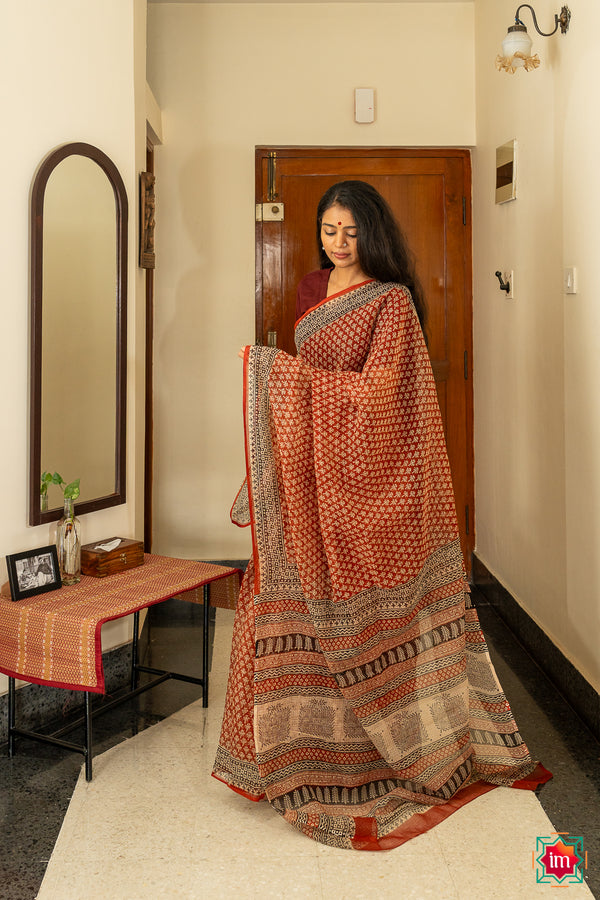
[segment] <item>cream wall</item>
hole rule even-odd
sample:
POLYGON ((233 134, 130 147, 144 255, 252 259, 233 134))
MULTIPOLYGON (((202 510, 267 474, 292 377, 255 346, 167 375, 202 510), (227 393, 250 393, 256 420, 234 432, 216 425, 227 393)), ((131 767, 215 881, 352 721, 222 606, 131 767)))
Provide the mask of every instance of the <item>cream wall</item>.
MULTIPOLYGON (((97 0, 21 0, 4 5, 0 48, 4 71, 2 166, 2 216, 0 220, 0 246, 2 250, 2 318, 0 364, 3 424, 0 446, 0 468, 3 473, 0 524, 0 583, 7 579, 4 555, 45 545, 53 540, 52 526, 27 527, 29 296, 29 197, 34 174, 42 159, 54 148, 69 141, 84 141, 98 146, 114 161, 125 182, 130 204, 129 259, 128 394, 127 421, 128 430, 127 505, 81 517, 85 542, 115 533, 140 536, 143 532, 143 355, 144 291, 137 263, 137 173, 145 167, 145 29, 146 7, 144 0, 103 0, 100 11, 97 0)), ((128 623, 116 622, 103 627, 103 644, 108 648, 128 639, 128 623)), ((0 675, 0 691, 6 690, 6 679, 0 675)))
POLYGON ((254 149, 256 145, 470 145, 474 144, 473 5, 469 3, 150 4, 148 8, 148 80, 163 112, 164 144, 157 152, 157 252, 154 368, 155 378, 155 551, 215 559, 249 557, 249 534, 229 523, 229 508, 244 474, 239 346, 254 341, 254 149), (353 89, 362 85, 376 88, 377 117, 373 125, 356 125, 353 120, 353 89))
MULTIPOLYGON (((477 114, 477 150, 474 163, 475 429, 477 548, 480 557, 596 689, 600 689, 600 409, 600 331, 598 247, 600 239, 600 176, 597 160, 600 126, 589 100, 600 82, 600 7, 596 0, 582 0, 572 5, 573 17, 569 33, 533 41, 543 63, 535 73, 497 74, 493 62, 515 9, 514 0, 475 0, 477 114), (518 200, 494 206, 494 147, 514 137, 518 142, 518 200), (501 294, 494 270, 515 270, 516 300, 510 301, 501 294), (580 286, 577 295, 563 295, 563 267, 577 266, 580 286)), ((552 0, 540 0, 534 5, 542 31, 550 31, 558 5, 552 0)), ((529 10, 523 10, 523 19, 534 37, 529 10)))

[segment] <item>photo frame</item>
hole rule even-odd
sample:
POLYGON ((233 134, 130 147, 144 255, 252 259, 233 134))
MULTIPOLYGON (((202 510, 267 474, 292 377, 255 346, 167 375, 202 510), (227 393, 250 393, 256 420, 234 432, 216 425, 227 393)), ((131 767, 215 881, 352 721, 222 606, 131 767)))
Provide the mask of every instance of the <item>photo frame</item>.
POLYGON ((155 269, 154 231, 155 227, 155 175, 150 172, 140 172, 140 252, 139 265, 143 268, 155 269))
POLYGON ((18 601, 26 598, 58 589, 62 587, 56 544, 6 556, 11 596, 12 601, 18 601))

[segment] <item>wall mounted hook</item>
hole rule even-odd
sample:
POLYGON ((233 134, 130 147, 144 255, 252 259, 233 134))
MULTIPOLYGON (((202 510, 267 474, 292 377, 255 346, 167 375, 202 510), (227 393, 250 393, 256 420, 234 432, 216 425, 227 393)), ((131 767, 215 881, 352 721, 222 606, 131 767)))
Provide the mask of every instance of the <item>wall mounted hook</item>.
POLYGON ((495 276, 499 279, 500 285, 500 289, 508 294, 510 293, 510 282, 504 282, 501 271, 495 271, 495 276))

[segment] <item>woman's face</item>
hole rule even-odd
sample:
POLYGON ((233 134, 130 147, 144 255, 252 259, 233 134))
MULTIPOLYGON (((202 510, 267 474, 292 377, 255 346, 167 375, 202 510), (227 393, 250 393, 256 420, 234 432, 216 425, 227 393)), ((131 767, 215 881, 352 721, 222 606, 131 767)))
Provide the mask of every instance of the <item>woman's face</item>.
POLYGON ((349 268, 355 266, 360 266, 357 249, 357 227, 353 217, 349 210, 335 203, 323 213, 321 227, 321 241, 326 254, 335 267, 342 268, 349 268))

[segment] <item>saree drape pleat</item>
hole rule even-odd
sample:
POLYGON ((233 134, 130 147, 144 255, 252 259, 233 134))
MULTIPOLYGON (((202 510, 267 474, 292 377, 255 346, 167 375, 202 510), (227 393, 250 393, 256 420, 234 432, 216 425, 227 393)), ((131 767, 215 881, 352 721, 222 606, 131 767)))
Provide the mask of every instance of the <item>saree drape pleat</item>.
POLYGON ((225 713, 213 775, 254 800, 265 798, 293 825, 312 838, 333 846, 358 849, 389 849, 426 830, 470 800, 497 785, 533 788, 551 776, 531 759, 493 669, 465 579, 443 428, 429 358, 409 292, 399 285, 370 282, 325 300, 302 317, 296 327, 297 359, 273 348, 248 347, 245 360, 245 420, 247 483, 235 502, 232 519, 252 526, 253 552, 237 606, 225 713))

